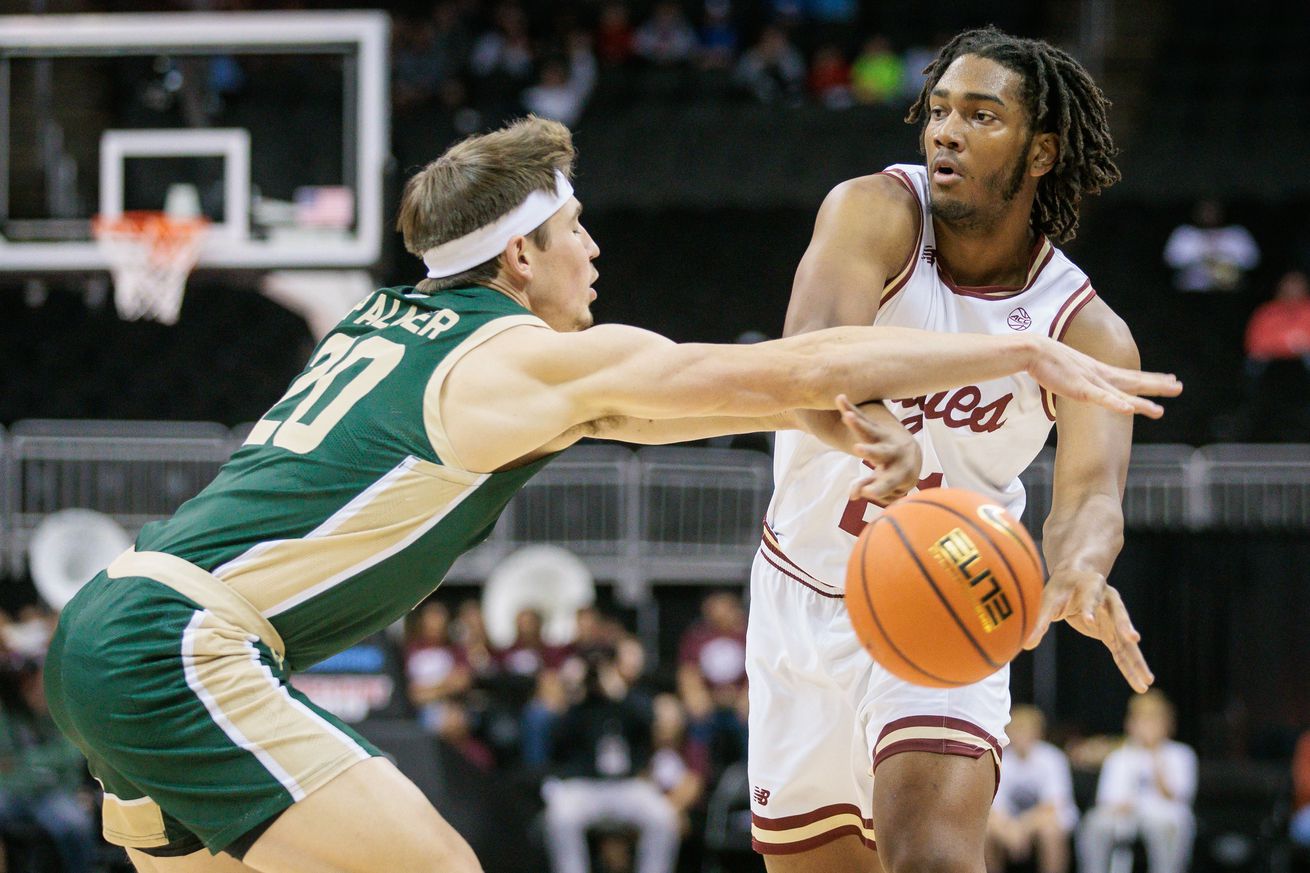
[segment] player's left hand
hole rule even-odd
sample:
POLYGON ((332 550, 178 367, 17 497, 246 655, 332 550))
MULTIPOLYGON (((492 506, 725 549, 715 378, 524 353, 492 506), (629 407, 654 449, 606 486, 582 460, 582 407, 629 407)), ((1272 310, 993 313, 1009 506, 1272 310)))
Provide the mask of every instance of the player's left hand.
POLYGON ((922 465, 922 454, 918 442, 881 404, 867 404, 865 408, 857 407, 844 395, 838 395, 837 408, 841 414, 842 423, 852 441, 851 452, 874 468, 873 473, 853 484, 850 495, 851 499, 865 499, 885 505, 906 495, 916 486, 922 465))
POLYGON ((1110 651, 1116 664, 1132 688, 1139 693, 1145 692, 1154 681, 1154 676, 1147 665, 1139 645, 1141 637, 1133 625, 1118 591, 1107 583, 1106 577, 1093 571, 1057 570, 1050 575, 1045 587, 1035 629, 1023 647, 1029 651, 1038 645, 1053 621, 1064 620, 1078 632, 1103 642, 1110 651))

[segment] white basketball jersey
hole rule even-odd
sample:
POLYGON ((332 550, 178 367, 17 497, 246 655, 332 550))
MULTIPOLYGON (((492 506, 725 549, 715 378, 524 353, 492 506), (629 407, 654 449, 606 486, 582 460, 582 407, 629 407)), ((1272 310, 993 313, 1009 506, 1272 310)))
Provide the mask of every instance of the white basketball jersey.
MULTIPOLYGON (((919 239, 909 264, 884 288, 874 324, 945 332, 1005 335, 1020 332, 1036 333, 1060 339, 1077 313, 1096 294, 1087 277, 1043 236, 1032 252, 1027 281, 1020 287, 958 287, 937 261, 933 227, 928 204, 928 173, 922 165, 894 165, 883 172, 905 185, 916 196, 920 206, 919 239)), ((1026 497, 1019 476, 1044 445, 1055 417, 1053 399, 1026 373, 925 396, 885 400, 885 405, 919 441, 924 459, 918 488, 957 487, 980 492, 1021 517, 1026 497)), ((850 486, 869 472, 858 459, 832 449, 810 435, 796 430, 777 434, 774 464, 775 490, 766 519, 763 556, 778 569, 823 593, 834 594, 844 589, 846 563, 856 535, 883 510, 867 501, 849 501, 850 486)))

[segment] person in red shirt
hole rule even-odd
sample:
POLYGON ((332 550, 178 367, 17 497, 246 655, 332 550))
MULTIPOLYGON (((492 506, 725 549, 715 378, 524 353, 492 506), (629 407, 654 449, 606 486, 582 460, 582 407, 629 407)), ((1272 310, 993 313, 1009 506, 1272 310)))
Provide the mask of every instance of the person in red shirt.
POLYGON ((745 662, 746 618, 740 596, 731 592, 715 592, 706 597, 702 604, 702 618, 684 633, 680 645, 677 680, 678 690, 689 715, 691 737, 710 750, 713 765, 717 768, 745 758, 746 749, 747 685, 745 662))
POLYGON ((1290 825, 1290 836, 1293 842, 1300 846, 1310 847, 1310 730, 1301 735, 1297 743, 1292 763, 1293 791, 1293 812, 1290 825))
POLYGON ((853 103, 850 66, 839 47, 828 44, 820 47, 815 53, 808 77, 808 86, 813 96, 828 108, 836 109, 849 107, 853 103))
POLYGON ((1301 441, 1310 425, 1310 367, 1310 281, 1303 270, 1287 271, 1278 282, 1273 299, 1261 305, 1252 315, 1246 329, 1245 398, 1233 417, 1237 423, 1232 436, 1244 441, 1268 442, 1301 441))
POLYGON ((487 771, 494 763, 493 753, 487 745, 473 735, 472 722, 464 697, 473 685, 473 674, 463 648, 452 638, 450 611, 444 603, 430 599, 411 612, 406 618, 404 660, 408 697, 424 729, 438 736, 472 763, 487 771))
POLYGON ((634 29, 630 22, 627 8, 621 1, 608 4, 602 8, 596 34, 596 54, 601 63, 607 66, 621 66, 627 64, 634 55, 634 29))
POLYGON ((460 646, 451 639, 449 609, 440 601, 428 600, 408 615, 405 628, 404 665, 410 701, 427 727, 435 732, 439 724, 442 704, 465 693, 471 685, 471 672, 460 646))
POLYGON ((1310 367, 1310 281, 1304 271, 1293 270, 1284 274, 1280 279, 1273 299, 1260 306, 1251 317, 1246 330, 1246 352, 1250 361, 1265 363, 1272 360, 1301 359, 1310 367))

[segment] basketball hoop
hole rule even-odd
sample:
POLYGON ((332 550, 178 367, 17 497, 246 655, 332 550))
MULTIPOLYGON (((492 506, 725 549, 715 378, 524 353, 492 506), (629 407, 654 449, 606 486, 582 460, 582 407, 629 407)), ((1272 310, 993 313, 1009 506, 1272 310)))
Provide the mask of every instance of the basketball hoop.
POLYGON ((208 222, 205 218, 173 218, 162 212, 135 211, 116 216, 95 216, 92 228, 100 248, 109 260, 117 312, 125 320, 147 319, 169 324, 177 322, 187 277, 197 262, 208 222))

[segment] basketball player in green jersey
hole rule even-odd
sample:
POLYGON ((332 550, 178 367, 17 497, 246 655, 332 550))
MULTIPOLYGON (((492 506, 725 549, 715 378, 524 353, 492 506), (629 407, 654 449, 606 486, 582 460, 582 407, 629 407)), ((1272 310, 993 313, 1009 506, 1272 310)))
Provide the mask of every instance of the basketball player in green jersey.
MULTIPOLYGON (((81 590, 64 611, 46 665, 51 713, 86 755, 104 790, 104 832, 143 871, 435 871, 467 873, 481 869, 471 850, 413 785, 368 742, 287 684, 287 676, 392 623, 431 592, 455 558, 488 535, 506 501, 553 455, 585 435, 653 443, 792 426, 796 408, 833 408, 841 390, 858 400, 915 395, 1026 370, 1054 392, 1100 403, 1120 413, 1161 414, 1143 395, 1173 395, 1181 388, 1173 377, 1109 368, 1051 341, 933 334, 901 329, 845 328, 750 346, 678 345, 648 332, 618 325, 590 328, 597 247, 581 224, 569 180, 575 155, 567 128, 531 118, 505 129, 463 141, 409 181, 399 217, 408 248, 425 259, 429 278, 413 288, 387 288, 370 295, 319 344, 308 365, 210 485, 167 521, 146 525, 135 545, 81 590)), ((874 463, 888 464, 876 430, 848 403, 843 422, 825 436, 874 463)))

